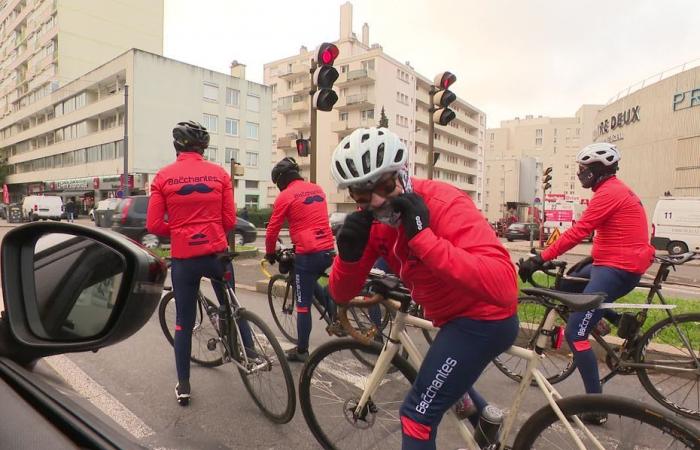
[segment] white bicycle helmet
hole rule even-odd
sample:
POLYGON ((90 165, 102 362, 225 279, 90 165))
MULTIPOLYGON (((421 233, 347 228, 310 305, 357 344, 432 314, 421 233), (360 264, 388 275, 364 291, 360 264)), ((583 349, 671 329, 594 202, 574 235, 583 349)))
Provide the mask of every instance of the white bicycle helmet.
POLYGON ((621 158, 620 152, 615 145, 608 143, 594 143, 588 145, 579 151, 576 157, 577 163, 587 165, 596 162, 601 162, 606 166, 610 166, 619 161, 621 158))
POLYGON ((408 159, 408 151, 397 135, 385 128, 358 128, 342 140, 335 149, 331 158, 331 173, 339 188, 351 186, 359 188, 371 188, 384 174, 398 171, 407 165, 408 159))

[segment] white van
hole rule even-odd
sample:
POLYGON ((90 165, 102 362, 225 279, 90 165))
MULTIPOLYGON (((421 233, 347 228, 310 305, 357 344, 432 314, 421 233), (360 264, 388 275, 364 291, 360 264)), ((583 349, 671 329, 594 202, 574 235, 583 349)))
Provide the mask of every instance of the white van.
POLYGON ((22 209, 25 220, 35 221, 40 219, 44 220, 51 219, 60 221, 63 213, 63 203, 61 197, 55 196, 29 195, 24 198, 22 209))
POLYGON ((652 235, 651 244, 657 249, 666 250, 671 254, 679 254, 691 251, 700 252, 700 197, 663 197, 657 202, 652 221, 652 235))

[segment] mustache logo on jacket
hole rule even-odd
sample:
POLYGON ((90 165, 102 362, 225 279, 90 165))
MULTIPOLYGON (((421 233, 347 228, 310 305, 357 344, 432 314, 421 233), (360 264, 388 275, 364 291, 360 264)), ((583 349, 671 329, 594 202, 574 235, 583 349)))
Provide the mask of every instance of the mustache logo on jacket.
POLYGON ((306 197, 303 202, 303 203, 308 205, 314 203, 314 202, 318 202, 322 203, 324 200, 322 196, 318 195, 314 195, 312 196, 306 197))
POLYGON ((181 195, 189 195, 195 192, 203 193, 204 194, 212 192, 214 189, 202 183, 195 184, 187 184, 182 187, 175 193, 181 195))

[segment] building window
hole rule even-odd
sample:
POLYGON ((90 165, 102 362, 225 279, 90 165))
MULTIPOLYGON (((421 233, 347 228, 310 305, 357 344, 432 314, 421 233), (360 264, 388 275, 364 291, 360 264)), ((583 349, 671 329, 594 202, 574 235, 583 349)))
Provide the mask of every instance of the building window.
POLYGON ((238 119, 226 118, 226 124, 225 122, 226 130, 226 134, 232 136, 238 136, 239 134, 238 127, 239 123, 238 119))
POLYGON ((260 98, 249 94, 247 97, 247 110, 253 112, 259 112, 260 110, 260 98))
POLYGON ((226 88, 226 104, 230 106, 238 106, 239 104, 239 90, 234 89, 230 88, 226 88))
POLYGON ((537 146, 541 146, 542 144, 542 138, 536 138, 535 141, 535 145, 537 146))
POLYGON ((211 133, 217 133, 218 131, 218 116, 204 113, 203 116, 203 126, 211 133))
POLYGON ((204 99, 215 101, 218 101, 218 86, 214 84, 207 83, 203 83, 203 95, 204 99))
POLYGON ((239 150, 235 148, 225 148, 225 162, 229 164, 230 164, 232 159, 238 162, 239 160, 239 150))
POLYGON ((245 165, 249 167, 257 167, 258 165, 258 153, 256 152, 246 152, 246 160, 245 165))
POLYGON ((251 209, 258 209, 259 205, 259 196, 257 195, 245 195, 245 206, 246 206, 251 209))
POLYGON ((361 112, 362 121, 363 120, 374 119, 374 110, 372 109, 368 110, 365 110, 361 112))
POLYGON ((203 156, 205 160, 216 162, 217 160, 217 148, 215 147, 210 147, 206 149, 205 148, 203 156))
POLYGON ((536 129, 536 137, 542 137, 542 129, 536 129))
POLYGON ((250 139, 258 139, 259 129, 259 124, 250 122, 246 122, 246 137, 250 139))
POLYGON ((258 189, 259 186, 259 182, 255 180, 245 180, 245 188, 250 189, 258 189))
POLYGON ((372 59, 368 60, 362 61, 362 68, 365 70, 374 70, 375 68, 375 64, 374 59, 372 59))
POLYGON ((349 68, 350 67, 346 64, 347 65, 343 65, 342 64, 340 73, 344 73, 348 72, 349 68))
POLYGON ((343 121, 347 121, 349 116, 350 115, 346 112, 341 112, 339 115, 340 120, 343 121))

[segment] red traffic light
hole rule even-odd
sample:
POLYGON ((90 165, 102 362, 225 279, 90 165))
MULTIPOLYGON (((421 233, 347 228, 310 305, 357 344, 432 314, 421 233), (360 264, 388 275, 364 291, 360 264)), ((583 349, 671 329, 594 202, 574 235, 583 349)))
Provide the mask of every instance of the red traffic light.
POLYGON ((310 144, 309 140, 305 139, 297 139, 296 141, 296 145, 298 156, 303 157, 307 157, 309 154, 309 150, 310 144))
POLYGON ((339 54, 339 50, 337 46, 331 43, 323 43, 320 47, 317 55, 317 59, 318 63, 325 65, 332 65, 339 54))
POLYGON ((447 71, 436 75, 434 81, 434 85, 440 89, 448 89, 451 85, 455 83, 457 79, 453 73, 447 71))

